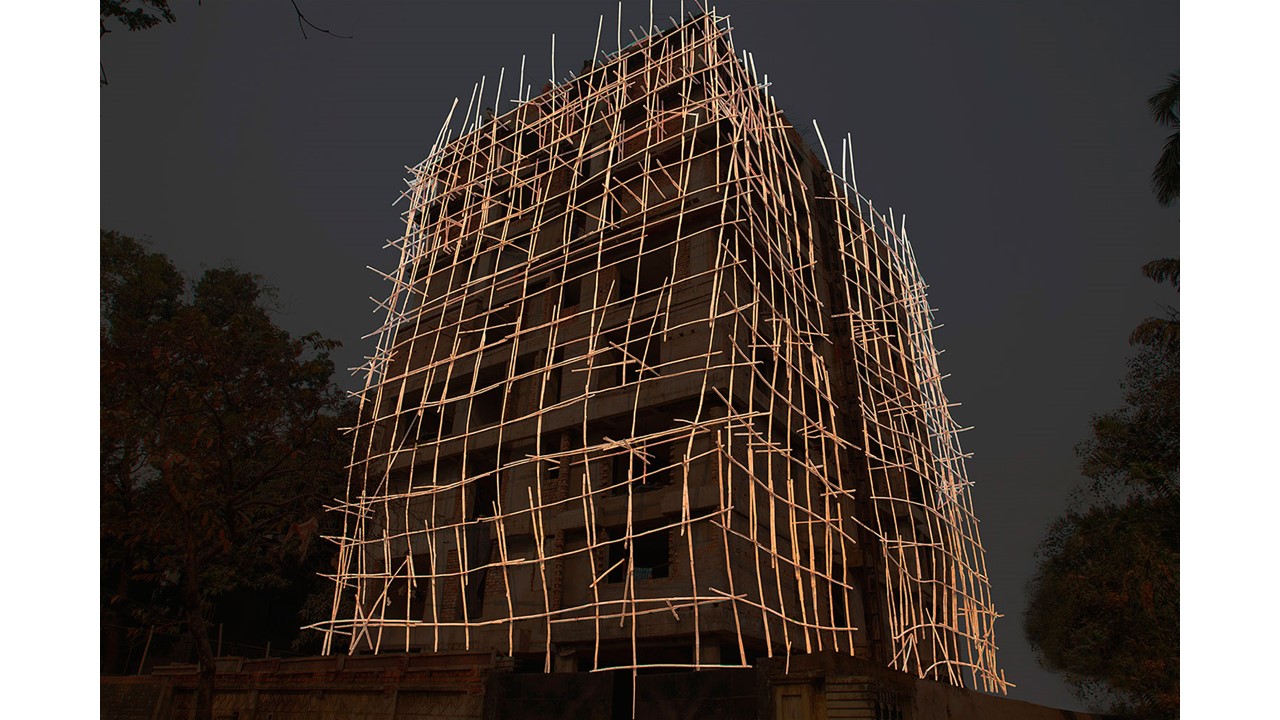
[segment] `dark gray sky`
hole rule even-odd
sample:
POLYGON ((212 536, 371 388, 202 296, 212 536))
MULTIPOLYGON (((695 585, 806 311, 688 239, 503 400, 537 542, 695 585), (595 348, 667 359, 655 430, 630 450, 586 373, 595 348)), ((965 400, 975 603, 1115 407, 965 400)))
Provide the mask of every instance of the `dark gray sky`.
MULTIPOLYGON (((1129 330, 1178 296, 1140 276, 1144 261, 1179 254, 1178 210, 1157 207, 1147 183, 1166 131, 1152 124, 1144 101, 1179 65, 1177 2, 826 3, 725 0, 717 8, 732 15, 736 47, 750 50, 789 119, 812 139, 810 120, 817 118, 828 140, 852 133, 860 189, 879 206, 903 212, 940 321, 941 364, 958 421, 975 427, 963 437, 997 606, 1007 617, 996 625, 1001 659, 1018 699, 1083 710, 1061 681, 1038 667, 1021 629, 1025 584, 1033 572, 1035 547, 1080 480, 1072 447, 1087 435, 1089 415, 1120 405, 1129 330)), ((365 265, 387 269, 397 258, 382 246, 402 231, 396 199, 408 166, 424 158, 455 95, 465 104, 475 82, 505 66, 510 98, 522 54, 529 55, 526 73, 539 87, 548 77, 553 32, 559 78, 592 54, 599 15, 605 14, 605 38, 615 37, 617 3, 467 2, 458 4, 298 2, 310 21, 355 38, 302 37, 290 2, 196 3, 176 1, 177 23, 138 33, 113 32, 100 43, 110 85, 101 91, 101 227, 148 239, 189 274, 228 262, 262 275, 279 290, 281 323, 295 333, 315 330, 344 342, 338 365, 357 366, 373 344, 360 338, 381 323, 368 296, 385 296, 384 284, 365 265)), ((632 0, 623 10, 623 35, 648 23, 648 3, 632 0)), ((663 29, 679 11, 678 0, 653 5, 663 29)))

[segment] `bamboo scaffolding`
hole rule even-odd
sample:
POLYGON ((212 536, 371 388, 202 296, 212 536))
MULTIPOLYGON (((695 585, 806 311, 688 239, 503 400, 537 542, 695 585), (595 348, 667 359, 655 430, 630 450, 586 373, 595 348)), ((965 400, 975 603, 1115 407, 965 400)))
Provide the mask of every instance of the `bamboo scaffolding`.
POLYGON ((1008 685, 995 663, 994 610, 958 432, 942 389, 930 307, 902 219, 882 216, 857 190, 850 139, 841 139, 838 175, 816 123, 823 163, 781 114, 750 54, 735 51, 727 17, 702 9, 659 31, 652 22, 625 47, 619 5, 616 53, 601 49, 602 15, 592 58, 570 79, 557 81, 553 35, 551 80, 538 95, 527 86, 523 57, 515 100, 502 101, 503 69, 487 112, 483 77, 458 120, 456 98, 427 158, 409 170, 404 237, 387 244, 399 254, 387 300, 374 300, 385 318, 366 364, 345 497, 329 509, 342 515, 331 618, 319 624, 325 653, 492 648, 555 669, 564 656, 591 670, 750 665, 752 658, 824 650, 868 655, 920 676, 1002 693, 1008 685), (678 638, 684 655, 652 651, 662 639, 678 638))

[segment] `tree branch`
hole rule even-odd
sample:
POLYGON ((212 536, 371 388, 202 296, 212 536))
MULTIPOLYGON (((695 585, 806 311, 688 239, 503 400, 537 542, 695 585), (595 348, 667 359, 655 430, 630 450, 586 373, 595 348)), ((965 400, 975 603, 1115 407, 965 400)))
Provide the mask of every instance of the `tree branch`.
POLYGON ((327 34, 337 38, 346 39, 352 39, 354 35, 341 35, 324 28, 317 26, 305 17, 295 0, 290 0, 297 16, 299 27, 304 38, 307 39, 306 28, 308 26, 319 32, 327 34))

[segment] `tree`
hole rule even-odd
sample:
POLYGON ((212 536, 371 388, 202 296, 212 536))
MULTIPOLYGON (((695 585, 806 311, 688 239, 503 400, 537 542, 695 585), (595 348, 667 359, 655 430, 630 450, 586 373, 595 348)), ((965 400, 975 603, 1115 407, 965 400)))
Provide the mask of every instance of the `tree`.
POLYGON ((1176 718, 1179 704, 1178 498, 1141 496, 1124 503, 1106 503, 1071 512, 1053 524, 1042 547, 1039 571, 1033 582, 1025 626, 1043 665, 1062 674, 1082 698, 1097 704, 1109 703, 1111 712, 1130 717, 1176 718))
POLYGON ((101 519, 102 607, 103 611, 102 670, 107 673, 124 671, 123 647, 127 628, 138 620, 150 624, 145 604, 134 601, 139 597, 151 597, 154 591, 144 580, 140 587, 135 556, 145 555, 135 538, 129 538, 129 528, 143 513, 138 497, 146 466, 142 440, 150 429, 133 401, 131 385, 115 370, 124 358, 145 358, 149 353, 146 328, 171 319, 181 302, 184 280, 170 262, 161 255, 149 254, 137 243, 112 233, 103 233, 101 244, 101 272, 100 295, 102 366, 100 434, 101 469, 100 504, 101 519))
POLYGON ((101 36, 111 32, 107 25, 119 25, 131 31, 148 29, 163 22, 172 23, 176 19, 167 0, 100 0, 100 16, 101 36))
POLYGON ((1143 342, 1129 364, 1124 408, 1092 418, 1092 436, 1077 446, 1082 472, 1091 481, 1077 507, 1055 522, 1039 550, 1037 572, 1029 585, 1025 630, 1044 667, 1062 674, 1083 699, 1111 705, 1111 712, 1135 718, 1175 718, 1179 707, 1179 379, 1178 349, 1175 331, 1171 344, 1164 338, 1143 342))
MULTIPOLYGON (((148 29, 163 23, 173 23, 176 19, 167 0, 100 0, 100 37, 111 32, 109 25, 123 27, 131 31, 148 29)), ((305 17, 296 0, 289 0, 305 40, 307 26, 319 32, 346 39, 351 39, 351 35, 340 35, 317 25, 305 17)))
MULTIPOLYGON (((130 31, 150 29, 162 23, 172 23, 177 20, 169 5, 169 0, 100 0, 100 38, 112 32, 114 28, 122 27, 130 31)), ((304 39, 307 37, 306 28, 310 27, 319 32, 346 39, 351 39, 352 35, 340 35, 317 25, 305 17, 296 0, 290 0, 304 39)), ((106 84, 105 72, 101 83, 106 84)))
MULTIPOLYGON (((1076 446, 1082 472, 1091 482, 1075 508, 1053 524, 1039 550, 1037 572, 1028 586, 1029 603, 1023 626, 1044 667, 1062 673, 1082 698, 1110 704, 1112 712, 1135 718, 1176 718, 1179 710, 1179 393, 1179 315, 1171 306, 1164 317, 1147 317, 1131 334, 1130 343, 1140 349, 1129 361, 1124 408, 1092 418, 1092 436, 1076 446)), ((1179 194, 1178 73, 1173 73, 1167 87, 1147 100, 1157 124, 1173 127, 1152 175, 1152 188, 1162 206, 1170 206, 1179 194)), ((1150 279, 1180 288, 1179 259, 1165 258, 1146 263, 1142 272, 1150 279)))
MULTIPOLYGON (((1168 207, 1179 197, 1180 183, 1179 127, 1180 123, 1179 72, 1168 75, 1166 86, 1148 98, 1147 102, 1154 120, 1158 125, 1172 128, 1173 132, 1168 136, 1151 176, 1152 190, 1161 206, 1168 207)), ((1167 345, 1171 342, 1176 343, 1178 327, 1175 310, 1170 318, 1149 318, 1139 325, 1131 337, 1131 343, 1138 344, 1149 342, 1167 345)), ((1143 268, 1144 275, 1158 282, 1170 282, 1176 290, 1180 287, 1179 259, 1174 258, 1164 258, 1147 263, 1143 268)))
MULTIPOLYGON (((1173 307, 1167 307, 1165 317, 1148 317, 1139 324, 1131 334, 1130 339, 1131 345, 1154 345, 1169 350, 1176 349, 1180 339, 1179 311, 1173 307)), ((1170 282, 1176 291, 1180 289, 1179 259, 1173 258, 1166 258, 1149 262, 1143 266, 1143 274, 1157 282, 1170 282)))
POLYGON ((101 453, 104 610, 185 628, 195 646, 201 681, 197 697, 198 717, 210 718, 215 664, 207 620, 214 602, 240 589, 280 589, 289 565, 307 553, 321 507, 343 482, 347 450, 338 433, 348 407, 331 381, 333 367, 328 353, 338 344, 313 333, 296 339, 275 325, 266 306, 271 294, 257 277, 228 268, 208 270, 190 286, 167 259, 116 233, 101 233, 101 360, 102 392, 101 453))
MULTIPOLYGON (((176 17, 169 6, 169 0, 100 0, 100 39, 120 26, 130 31, 150 29, 164 23, 172 23, 176 21, 176 17)), ((354 35, 342 35, 317 25, 305 16, 295 0, 290 0, 303 38, 307 38, 306 28, 309 27, 318 32, 342 39, 352 39, 354 35)), ((100 85, 108 85, 108 80, 104 65, 100 62, 100 85)))
POLYGON ((1170 206, 1179 196, 1180 163, 1179 158, 1179 130, 1180 118, 1179 95, 1179 72, 1169 74, 1165 87, 1148 98, 1148 105, 1155 121, 1159 125, 1172 128, 1173 132, 1168 136, 1158 161, 1152 173, 1151 183, 1158 202, 1163 206, 1170 206))

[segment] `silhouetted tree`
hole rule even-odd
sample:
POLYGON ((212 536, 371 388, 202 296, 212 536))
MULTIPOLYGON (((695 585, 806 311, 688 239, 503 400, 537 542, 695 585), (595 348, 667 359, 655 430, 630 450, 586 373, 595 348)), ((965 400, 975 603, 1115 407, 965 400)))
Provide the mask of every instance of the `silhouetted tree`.
POLYGON ((172 23, 176 19, 167 0, 100 0, 100 15, 101 35, 111 32, 110 26, 120 26, 132 31, 147 29, 164 22, 172 23))
POLYGON ((1163 206, 1169 206, 1178 198, 1180 169, 1179 150, 1179 130, 1180 118, 1179 95, 1179 73, 1174 72, 1168 76, 1166 87, 1149 97, 1147 101, 1155 121, 1159 125, 1172 128, 1173 132, 1168 136, 1158 161, 1152 173, 1151 184, 1158 201, 1163 206))
MULTIPOLYGON (((1131 334, 1130 343, 1134 345, 1154 345, 1170 350, 1175 350, 1180 340, 1180 330, 1179 313, 1176 308, 1168 307, 1164 317, 1149 317, 1142 321, 1131 334)), ((1142 267, 1143 275, 1159 283, 1169 282, 1175 290, 1180 290, 1180 264, 1177 258, 1167 258, 1149 262, 1142 267)))
POLYGON ((148 602, 136 602, 138 597, 154 598, 154 587, 137 575, 146 575, 146 549, 140 546, 140 538, 131 537, 130 527, 144 512, 138 498, 147 464, 142 439, 151 429, 131 396, 133 388, 120 377, 125 366, 120 359, 150 355, 147 328, 171 319, 180 303, 184 285, 183 277, 163 255, 147 253, 139 244, 112 233, 104 233, 101 242, 101 272, 100 293, 102 368, 100 431, 101 475, 100 511, 101 515, 102 619, 102 669, 104 673, 123 672, 126 628, 135 624, 150 625, 148 602))
POLYGON ((301 561, 311 544, 323 503, 334 496, 343 480, 348 444, 338 436, 346 406, 331 379, 333 368, 328 352, 338 344, 314 334, 295 339, 275 325, 265 305, 270 294, 257 277, 228 268, 208 270, 190 288, 168 260, 113 232, 101 233, 102 517, 105 611, 131 612, 153 623, 180 623, 191 636, 201 672, 197 717, 210 718, 215 664, 207 626, 211 605, 216 599, 246 588, 269 590, 284 587, 287 566, 301 561), (142 583, 151 591, 142 601, 129 588, 142 583))
MULTIPOLYGON (((1165 88, 1151 96, 1147 101, 1155 121, 1159 125, 1174 128, 1167 138, 1161 154, 1152 172, 1151 185, 1158 202, 1166 208, 1179 198, 1180 182, 1179 135, 1179 73, 1171 73, 1165 88)), ((1134 330, 1130 343, 1139 344, 1153 343, 1167 345, 1177 343, 1179 327, 1176 311, 1171 311, 1170 317, 1153 317, 1145 320, 1134 330)), ((1157 282, 1170 282, 1176 290, 1180 288, 1180 264, 1178 258, 1164 258, 1147 263, 1143 268, 1143 274, 1157 282)))
MULTIPOLYGON (((123 28, 132 31, 145 30, 164 23, 172 23, 177 20, 167 0, 100 0, 100 38, 112 32, 116 28, 123 28)), ((342 35, 317 25, 307 18, 295 0, 289 0, 295 14, 304 39, 308 36, 305 28, 309 27, 319 32, 344 39, 351 39, 352 35, 342 35)), ((108 84, 104 68, 101 77, 102 84, 108 84)))
POLYGON ((1044 667, 1062 673, 1084 699, 1109 703, 1112 712, 1136 718, 1176 718, 1179 705, 1179 636, 1178 613, 1179 551, 1179 351, 1176 331, 1139 340, 1139 350, 1130 361, 1125 384, 1125 407, 1092 418, 1092 436, 1077 446, 1082 472, 1091 481, 1078 506, 1054 523, 1040 549, 1037 573, 1030 584, 1025 630, 1044 667))
POLYGON ((1042 546, 1038 572, 1031 585, 1025 627, 1044 666, 1062 674, 1081 697, 1122 716, 1138 718, 1176 718, 1179 711, 1179 510, 1177 497, 1143 496, 1120 503, 1103 503, 1072 512, 1055 522, 1042 546))
MULTIPOLYGON (((1092 436, 1076 446, 1082 473, 1092 481, 1074 509, 1054 523, 1040 548, 1037 572, 1030 584, 1025 629, 1042 665, 1063 675, 1084 699, 1110 706, 1112 712, 1135 718, 1177 718, 1180 704, 1179 616, 1180 388, 1179 358, 1180 332, 1178 309, 1170 307, 1164 317, 1148 317, 1133 330, 1129 342, 1138 348, 1125 378, 1125 407, 1091 419, 1092 436)), ((1170 74, 1167 87, 1148 99, 1156 123, 1173 128, 1152 175, 1152 189, 1161 205, 1169 206, 1179 195, 1178 73, 1170 74)), ((1180 264, 1177 258, 1163 258, 1143 265, 1144 276, 1180 289, 1180 264)))

